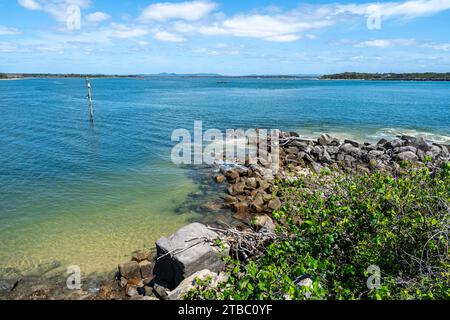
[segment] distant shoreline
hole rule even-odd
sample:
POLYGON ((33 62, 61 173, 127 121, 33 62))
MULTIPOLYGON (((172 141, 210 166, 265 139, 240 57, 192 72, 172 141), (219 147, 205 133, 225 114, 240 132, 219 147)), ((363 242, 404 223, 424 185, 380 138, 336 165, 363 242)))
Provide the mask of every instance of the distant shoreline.
POLYGON ((121 75, 91 74, 46 74, 18 73, 0 73, 0 80, 13 80, 36 79, 81 79, 85 78, 100 79, 135 79, 164 78, 169 79, 174 78, 199 79, 203 78, 210 79, 247 79, 268 80, 272 79, 281 80, 319 80, 330 81, 334 80, 339 81, 395 81, 420 82, 446 82, 450 81, 450 73, 406 73, 402 74, 390 73, 361 73, 348 72, 344 73, 323 75, 281 75, 249 75, 235 76, 216 74, 167 74, 169 73, 153 74, 121 75))

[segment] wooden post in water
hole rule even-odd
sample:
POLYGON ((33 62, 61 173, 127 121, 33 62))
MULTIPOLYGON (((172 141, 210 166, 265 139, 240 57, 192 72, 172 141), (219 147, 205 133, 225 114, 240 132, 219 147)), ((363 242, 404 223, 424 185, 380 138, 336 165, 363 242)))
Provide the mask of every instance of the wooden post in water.
POLYGON ((93 108, 91 92, 91 86, 89 78, 86 78, 87 86, 88 90, 88 94, 87 98, 89 103, 90 115, 90 119, 93 124, 94 120, 94 117, 93 108))

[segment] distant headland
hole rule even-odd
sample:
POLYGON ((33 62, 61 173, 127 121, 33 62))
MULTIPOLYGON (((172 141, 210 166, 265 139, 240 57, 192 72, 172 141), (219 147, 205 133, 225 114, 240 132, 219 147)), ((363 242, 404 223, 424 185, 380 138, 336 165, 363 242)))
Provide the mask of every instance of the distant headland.
POLYGON ((450 81, 450 73, 385 73, 366 73, 347 72, 335 74, 325 75, 320 77, 321 80, 363 80, 386 81, 450 81))

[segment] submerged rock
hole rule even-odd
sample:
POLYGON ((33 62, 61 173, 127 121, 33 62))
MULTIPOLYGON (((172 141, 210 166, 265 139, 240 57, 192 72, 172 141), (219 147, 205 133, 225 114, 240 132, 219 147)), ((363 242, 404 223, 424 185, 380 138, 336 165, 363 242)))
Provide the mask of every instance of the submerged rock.
POLYGON ((119 271, 121 276, 129 280, 130 279, 135 278, 139 278, 141 277, 140 270, 140 266, 138 262, 134 261, 128 261, 130 262, 126 262, 119 265, 119 271))

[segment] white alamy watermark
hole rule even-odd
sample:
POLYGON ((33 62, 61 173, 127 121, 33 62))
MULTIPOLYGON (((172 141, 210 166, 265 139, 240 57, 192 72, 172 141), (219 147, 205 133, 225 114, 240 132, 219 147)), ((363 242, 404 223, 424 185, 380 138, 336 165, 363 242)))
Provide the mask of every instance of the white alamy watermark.
POLYGON ((381 271, 378 265, 372 265, 367 268, 366 272, 370 275, 368 278, 366 283, 369 290, 378 289, 381 287, 381 271))
POLYGON ((69 290, 80 290, 82 286, 81 279, 81 270, 79 266, 75 265, 72 265, 67 268, 67 274, 70 274, 66 281, 66 285, 69 290))
POLYGON ((79 6, 75 5, 70 5, 69 7, 68 5, 66 12, 67 16, 66 21, 66 26, 68 31, 78 30, 81 29, 81 10, 79 6))
POLYGON ((273 174, 277 174, 279 167, 279 139, 280 131, 277 129, 266 130, 268 129, 228 129, 223 132, 218 129, 209 129, 203 132, 203 126, 202 121, 194 121, 194 125, 193 138, 189 129, 177 129, 173 131, 171 138, 172 142, 178 142, 173 148, 171 154, 171 159, 174 164, 200 165, 227 164, 250 165, 259 165, 270 171, 273 174))
POLYGON ((373 4, 368 6, 366 10, 367 20, 366 24, 368 29, 371 30, 380 30, 382 26, 382 14, 381 5, 379 4, 373 4))

